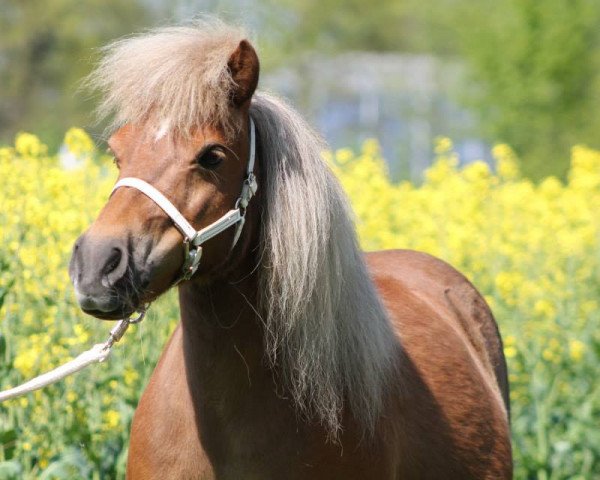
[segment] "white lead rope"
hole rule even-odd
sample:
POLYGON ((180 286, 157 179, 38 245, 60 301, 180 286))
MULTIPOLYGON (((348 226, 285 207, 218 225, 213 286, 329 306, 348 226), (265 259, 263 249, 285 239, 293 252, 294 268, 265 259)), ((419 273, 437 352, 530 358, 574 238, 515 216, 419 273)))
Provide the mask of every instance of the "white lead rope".
POLYGON ((70 375, 79 371, 91 364, 104 362, 109 356, 113 345, 121 339, 128 327, 132 324, 141 322, 145 315, 145 308, 136 319, 121 319, 117 324, 110 332, 109 337, 106 342, 95 345, 72 360, 50 371, 36 377, 16 387, 0 392, 0 402, 22 395, 32 392, 59 381, 70 375))
POLYGON ((69 362, 30 380, 16 387, 0 392, 0 402, 22 395, 32 392, 59 381, 66 377, 83 369, 92 363, 103 362, 110 355, 110 348, 106 348, 106 344, 96 344, 90 349, 84 352, 74 359, 69 362))

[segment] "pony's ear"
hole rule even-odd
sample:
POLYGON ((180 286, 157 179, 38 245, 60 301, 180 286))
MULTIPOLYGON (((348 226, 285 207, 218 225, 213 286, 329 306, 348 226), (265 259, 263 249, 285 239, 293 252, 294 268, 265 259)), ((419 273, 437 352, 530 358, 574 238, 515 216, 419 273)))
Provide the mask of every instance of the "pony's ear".
POLYGON ((228 66, 233 80, 235 84, 233 88, 231 98, 232 102, 236 107, 240 107, 251 98, 258 84, 259 72, 259 60, 255 50, 251 44, 246 40, 242 40, 236 49, 231 55, 228 62, 228 66))

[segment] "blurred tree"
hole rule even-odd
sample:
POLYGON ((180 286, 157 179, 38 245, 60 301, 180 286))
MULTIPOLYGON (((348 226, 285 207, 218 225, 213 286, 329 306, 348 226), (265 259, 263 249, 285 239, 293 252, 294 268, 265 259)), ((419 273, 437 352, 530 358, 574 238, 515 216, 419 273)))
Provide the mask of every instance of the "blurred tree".
POLYGON ((458 45, 454 27, 449 20, 451 9, 456 0, 437 0, 435 9, 431 9, 431 3, 420 0, 378 0, 375 4, 358 0, 171 0, 171 9, 179 20, 192 17, 200 12, 210 12, 228 20, 239 22, 250 27, 250 31, 256 32, 260 45, 262 66, 267 69, 284 64, 289 65, 297 55, 309 52, 330 53, 353 50, 374 51, 435 52, 439 54, 456 53, 458 45))
POLYGON ((91 69, 96 48, 117 37, 134 32, 151 23, 152 10, 135 0, 54 0, 50 2, 41 0, 0 0, 0 141, 11 141, 15 132, 24 129, 38 133, 52 146, 56 146, 68 126, 89 124, 94 103, 81 94, 76 95, 78 83, 91 69))
POLYGON ((307 49, 330 52, 344 50, 426 52, 434 51, 440 54, 448 54, 455 53, 457 48, 456 36, 452 34, 453 27, 448 20, 453 0, 438 0, 434 9, 431 2, 425 2, 417 0, 378 0, 375 4, 359 0, 278 0, 262 0, 266 4, 272 3, 270 10, 276 14, 271 19, 288 33, 284 41, 285 50, 307 49))
POLYGON ((600 126, 600 28, 600 2, 593 0, 482 0, 476 2, 463 1, 457 12, 457 20, 462 18, 461 49, 471 68, 476 85, 469 99, 481 114, 482 125, 489 138, 509 142, 524 159, 524 172, 532 178, 540 178, 548 174, 564 175, 568 166, 569 150, 574 144, 582 142, 600 148, 600 140, 597 133, 600 126))
POLYGON ((331 53, 342 50, 429 52, 439 56, 456 57, 465 63, 472 80, 458 96, 479 115, 482 135, 491 142, 502 141, 511 144, 523 159, 523 171, 532 178, 540 178, 549 174, 564 176, 568 166, 569 148, 578 142, 599 148, 600 107, 600 0, 439 0, 435 2, 416 0, 379 0, 375 4, 357 0, 279 0, 261 0, 264 5, 272 4, 270 30, 281 32, 277 46, 281 56, 308 50, 331 53))

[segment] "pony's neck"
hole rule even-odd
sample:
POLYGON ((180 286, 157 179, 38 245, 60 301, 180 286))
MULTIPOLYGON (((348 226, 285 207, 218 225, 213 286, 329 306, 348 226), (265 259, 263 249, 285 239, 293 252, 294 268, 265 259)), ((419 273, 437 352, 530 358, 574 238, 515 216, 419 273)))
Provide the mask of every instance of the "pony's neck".
MULTIPOLYGON (((265 361, 264 340, 264 329, 260 317, 255 313, 258 282, 256 271, 237 282, 219 281, 206 288, 192 283, 181 285, 179 291, 182 325, 182 341, 186 380, 197 429, 202 439, 202 447, 216 463, 232 464, 232 459, 259 458, 267 451, 273 450, 273 441, 278 442, 278 449, 293 456, 296 446, 293 441, 281 439, 292 424, 294 431, 306 433, 307 425, 299 424, 296 411, 279 384, 277 367, 272 367, 265 361), (241 441, 240 432, 253 440, 247 442, 241 441)), ((316 430, 325 438, 325 434, 317 426, 316 430)))
POLYGON ((179 294, 183 335, 183 344, 188 383, 193 396, 202 401, 205 393, 209 390, 211 395, 226 395, 231 390, 238 392, 240 388, 246 388, 254 382, 259 381, 255 377, 264 370, 262 362, 264 356, 262 327, 256 313, 258 280, 256 272, 252 273, 252 262, 242 262, 232 276, 213 281, 209 286, 194 282, 189 282, 179 287, 179 294))
MULTIPOLYGON (((293 399, 282 383, 280 367, 266 360, 264 341, 264 324, 257 312, 258 273, 254 271, 237 282, 221 280, 208 287, 187 282, 179 287, 182 328, 182 342, 186 382, 191 400, 197 430, 202 442, 202 447, 217 468, 232 468, 239 463, 247 467, 247 460, 264 458, 264 452, 276 450, 281 457, 290 458, 298 455, 298 442, 316 442, 339 456, 339 445, 326 443, 330 433, 321 424, 306 420, 296 409, 293 399), (290 430, 296 433, 291 436, 287 434, 290 430)), ((346 431, 361 438, 350 424, 346 431)), ((270 475, 264 474, 256 478, 265 478, 270 475)))

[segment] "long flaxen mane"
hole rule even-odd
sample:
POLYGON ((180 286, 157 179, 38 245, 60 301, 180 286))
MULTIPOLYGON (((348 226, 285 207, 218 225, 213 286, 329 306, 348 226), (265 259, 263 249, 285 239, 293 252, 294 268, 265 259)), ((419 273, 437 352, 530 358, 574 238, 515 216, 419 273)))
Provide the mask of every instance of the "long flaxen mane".
MULTIPOLYGON (((321 155, 326 146, 319 137, 293 109, 272 95, 256 92, 249 111, 255 122, 259 138, 262 201, 258 309, 263 319, 266 356, 291 395, 300 413, 320 421, 335 439, 341 430, 341 416, 345 403, 367 432, 372 432, 383 407, 383 399, 391 368, 395 346, 394 335, 368 273, 357 240, 350 207, 343 191, 321 155)), ((114 115, 116 125, 153 118, 157 128, 167 128, 184 133, 202 124, 219 125, 234 134, 239 127, 230 121, 230 94, 234 86, 227 66, 228 58, 245 36, 244 31, 213 20, 204 20, 189 26, 164 28, 117 42, 106 47, 103 60, 89 78, 89 84, 105 93, 100 113, 114 115)))
POLYGON ((256 123, 262 148, 260 160, 264 179, 265 200, 261 236, 263 266, 261 270, 262 296, 261 303, 266 315, 266 349, 273 363, 282 365, 286 382, 298 406, 310 414, 316 413, 332 434, 337 435, 344 400, 348 401, 354 416, 371 432, 383 406, 382 400, 395 346, 394 335, 367 271, 362 253, 359 249, 350 207, 341 186, 323 159, 324 144, 300 116, 283 102, 270 95, 260 93, 255 96, 250 112, 256 123))

